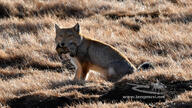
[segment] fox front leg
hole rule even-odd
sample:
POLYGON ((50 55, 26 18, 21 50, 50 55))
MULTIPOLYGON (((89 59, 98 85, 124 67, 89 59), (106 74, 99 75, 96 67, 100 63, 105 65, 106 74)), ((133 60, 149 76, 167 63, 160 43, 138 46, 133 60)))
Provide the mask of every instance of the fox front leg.
MULTIPOLYGON (((75 67, 75 75, 74 80, 81 80, 82 79, 83 71, 82 66, 78 59, 75 57, 70 57, 71 61, 71 62, 75 67)), ((67 56, 69 56, 68 54, 67 56)))

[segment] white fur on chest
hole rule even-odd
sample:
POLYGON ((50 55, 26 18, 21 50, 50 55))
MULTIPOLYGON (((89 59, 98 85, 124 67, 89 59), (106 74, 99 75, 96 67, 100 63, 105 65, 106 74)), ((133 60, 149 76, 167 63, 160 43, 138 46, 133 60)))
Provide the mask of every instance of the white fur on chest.
POLYGON ((77 69, 80 63, 79 62, 77 59, 78 58, 72 57, 68 54, 66 54, 69 59, 70 57, 70 61, 75 67, 75 69, 77 69))

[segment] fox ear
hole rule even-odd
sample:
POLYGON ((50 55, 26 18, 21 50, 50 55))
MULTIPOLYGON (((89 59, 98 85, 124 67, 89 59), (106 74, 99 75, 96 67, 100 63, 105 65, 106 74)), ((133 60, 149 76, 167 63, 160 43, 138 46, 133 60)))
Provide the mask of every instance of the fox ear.
POLYGON ((74 27, 73 27, 76 32, 79 33, 80 29, 80 26, 78 22, 74 27))
POLYGON ((60 30, 60 28, 56 23, 55 26, 56 31, 60 30))

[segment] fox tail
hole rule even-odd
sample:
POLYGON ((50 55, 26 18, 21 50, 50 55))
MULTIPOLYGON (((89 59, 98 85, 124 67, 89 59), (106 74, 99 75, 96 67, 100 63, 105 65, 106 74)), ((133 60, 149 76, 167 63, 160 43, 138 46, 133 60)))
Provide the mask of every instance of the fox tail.
POLYGON ((142 64, 138 66, 137 71, 146 70, 150 69, 154 69, 154 67, 152 63, 148 62, 146 62, 142 63, 142 64))

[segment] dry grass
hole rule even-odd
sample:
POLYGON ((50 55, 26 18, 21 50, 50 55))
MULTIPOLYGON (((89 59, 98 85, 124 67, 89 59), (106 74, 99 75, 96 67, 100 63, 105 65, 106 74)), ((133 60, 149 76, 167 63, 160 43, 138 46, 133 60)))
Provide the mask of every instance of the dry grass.
POLYGON ((149 107, 153 106, 166 107, 191 107, 192 94, 190 86, 192 77, 192 6, 192 0, 90 0, 13 0, 0 0, 0 89, 0 107, 63 107, 76 107, 80 108, 87 107, 138 107, 149 107), (91 73, 87 81, 76 82, 72 80, 74 76, 74 67, 68 62, 61 62, 55 50, 55 46, 54 42, 55 36, 54 24, 56 23, 63 27, 70 27, 79 22, 81 27, 81 33, 88 37, 103 41, 115 47, 128 57, 132 63, 138 67, 142 63, 148 61, 153 63, 156 69, 137 72, 126 76, 121 80, 113 85, 112 83, 105 81, 98 75, 91 73), (127 93, 127 82, 135 83, 148 84, 157 80, 167 86, 167 90, 165 102, 160 102, 149 104, 142 101, 133 101, 121 100, 117 101, 114 96, 123 93, 127 93), (115 101, 109 103, 101 98, 105 94, 115 101))

